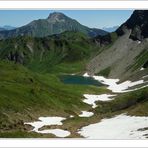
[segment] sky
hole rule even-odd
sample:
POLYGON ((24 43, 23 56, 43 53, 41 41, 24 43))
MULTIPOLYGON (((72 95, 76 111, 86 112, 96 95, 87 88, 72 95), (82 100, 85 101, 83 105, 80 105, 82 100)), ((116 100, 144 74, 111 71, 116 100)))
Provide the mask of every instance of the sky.
MULTIPOLYGON (((77 20, 78 21, 82 24, 89 27, 96 28, 110 27, 122 25, 121 24, 124 22, 130 17, 133 12, 133 10, 56 10, 56 12, 61 12, 70 17, 77 20)), ((55 12, 55 10, 0 10, 0 26, 8 25, 16 27, 19 27, 25 25, 34 20, 47 18, 50 13, 55 12)))

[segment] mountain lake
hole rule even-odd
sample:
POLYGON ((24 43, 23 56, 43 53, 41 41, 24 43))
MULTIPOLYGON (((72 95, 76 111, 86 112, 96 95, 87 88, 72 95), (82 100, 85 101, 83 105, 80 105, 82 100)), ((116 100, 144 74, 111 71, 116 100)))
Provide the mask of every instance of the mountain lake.
POLYGON ((98 81, 93 79, 94 78, 88 77, 86 77, 78 75, 60 75, 59 77, 61 81, 65 84, 72 84, 87 85, 101 86, 105 86, 103 84, 98 81))

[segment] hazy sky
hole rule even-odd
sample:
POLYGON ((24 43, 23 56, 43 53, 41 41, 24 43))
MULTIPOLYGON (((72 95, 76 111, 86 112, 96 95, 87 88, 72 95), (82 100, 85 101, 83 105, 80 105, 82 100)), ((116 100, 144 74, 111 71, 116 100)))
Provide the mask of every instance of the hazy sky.
MULTIPOLYGON (((110 27, 120 25, 128 19, 131 15, 133 11, 131 10, 56 10, 57 12, 61 12, 70 17, 80 22, 80 23, 89 27, 101 28, 106 27, 110 27)), ((17 27, 22 26, 32 21, 33 20, 39 19, 43 19, 48 17, 49 13, 53 12, 53 10, 0 10, 0 26, 7 25, 9 25, 17 27)))

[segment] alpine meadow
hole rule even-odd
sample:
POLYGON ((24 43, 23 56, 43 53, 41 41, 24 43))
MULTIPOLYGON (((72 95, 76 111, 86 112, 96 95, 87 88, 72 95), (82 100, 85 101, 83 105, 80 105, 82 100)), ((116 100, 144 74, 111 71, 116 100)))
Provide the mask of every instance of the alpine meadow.
MULTIPOLYGON (((101 27, 105 29, 87 26, 61 12, 52 12, 45 18, 33 20, 29 23, 19 27, 12 27, 10 23, 0 27, 0 138, 76 138, 99 139, 148 139, 148 10, 134 10, 126 21, 120 25, 116 24, 107 29, 107 26, 101 27)), ((91 22, 94 24, 97 22, 91 22)))

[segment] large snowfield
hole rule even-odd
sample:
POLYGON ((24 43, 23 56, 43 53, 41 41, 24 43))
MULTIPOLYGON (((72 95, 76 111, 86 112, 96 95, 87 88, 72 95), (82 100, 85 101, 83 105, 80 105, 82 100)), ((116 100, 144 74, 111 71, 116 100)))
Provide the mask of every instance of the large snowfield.
MULTIPOLYGON (((108 86, 107 89, 108 89, 115 93, 121 93, 128 92, 143 88, 148 86, 148 85, 143 86, 143 87, 132 89, 130 89, 131 87, 142 84, 147 83, 143 81, 145 80, 140 80, 132 82, 130 81, 126 81, 119 84, 117 83, 121 80, 117 79, 109 79, 102 76, 92 76, 94 79, 99 81, 99 82, 108 86)), ((82 76, 87 77, 91 77, 86 73, 82 76)))
POLYGON ((137 130, 139 129, 148 127, 148 117, 130 116, 124 115, 126 114, 122 114, 120 115, 119 115, 109 119, 103 119, 99 122, 95 124, 92 124, 82 128, 78 133, 86 138, 91 139, 146 139, 148 132, 148 130, 137 130))
MULTIPOLYGON (((145 139, 147 136, 148 138, 148 130, 137 130, 139 129, 148 127, 148 117, 144 117, 128 116, 124 114, 122 114, 115 117, 108 119, 103 119, 99 122, 95 124, 92 124, 82 128, 78 133, 86 138, 93 139, 145 139)), ((123 82, 119 84, 118 85, 119 79, 108 79, 102 76, 91 76, 96 80, 97 80, 103 84, 107 85, 107 89, 111 90, 114 94, 102 94, 98 95, 90 94, 84 94, 85 99, 82 101, 88 104, 92 105, 92 108, 96 108, 97 106, 95 102, 98 101, 109 101, 113 100, 118 93, 121 93, 128 92, 140 89, 148 86, 148 85, 146 85, 132 89, 131 88, 131 87, 146 83, 144 80, 139 80, 134 82, 128 81, 123 82)), ((91 77, 86 73, 82 76, 87 77, 91 77)))

